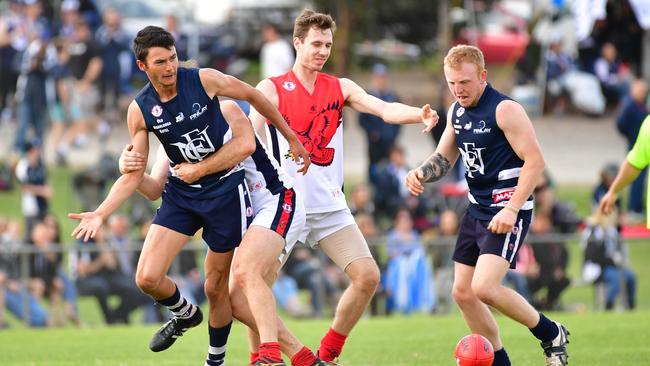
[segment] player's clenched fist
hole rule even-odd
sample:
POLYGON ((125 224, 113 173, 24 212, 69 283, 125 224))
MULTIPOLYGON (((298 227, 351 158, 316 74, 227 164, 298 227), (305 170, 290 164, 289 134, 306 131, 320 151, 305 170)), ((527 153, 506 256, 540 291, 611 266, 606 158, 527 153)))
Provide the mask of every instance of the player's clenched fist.
POLYGON ((409 172, 406 178, 406 183, 407 187, 411 194, 417 196, 424 191, 423 180, 424 182, 424 174, 420 168, 417 168, 410 171, 409 172))
POLYGON ((181 164, 176 164, 173 168, 176 176, 187 184, 191 184, 197 181, 204 175, 201 170, 198 164, 184 163, 179 163, 181 164))

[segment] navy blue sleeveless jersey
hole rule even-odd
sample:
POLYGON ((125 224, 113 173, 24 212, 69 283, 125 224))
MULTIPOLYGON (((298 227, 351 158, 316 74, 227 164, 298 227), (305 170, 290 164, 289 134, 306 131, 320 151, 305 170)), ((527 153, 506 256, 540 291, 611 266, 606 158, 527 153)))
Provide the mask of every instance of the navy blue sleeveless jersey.
MULTIPOLYGON (((468 194, 470 202, 469 213, 477 219, 482 220, 489 220, 506 205, 514 192, 524 162, 516 155, 496 121, 496 108, 499 103, 510 98, 498 92, 488 84, 475 107, 464 108, 457 103, 453 105, 452 124, 456 137, 456 142, 466 169, 465 175, 469 188, 468 194)), ((523 206, 521 214, 530 214, 533 207, 532 195, 523 206)))
MULTIPOLYGON (((211 99, 204 90, 199 77, 199 70, 194 68, 177 68, 177 96, 166 102, 161 102, 157 93, 150 82, 139 92, 135 99, 141 110, 148 130, 154 133, 162 144, 170 161, 171 166, 183 162, 196 163, 210 156, 231 138, 231 131, 221 112, 218 98, 211 99)), ((230 192, 243 182, 244 176, 243 168, 240 164, 234 168, 205 176, 192 184, 187 184, 173 174, 173 169, 170 170, 166 189, 170 187, 184 196, 200 199, 211 198, 230 192)))

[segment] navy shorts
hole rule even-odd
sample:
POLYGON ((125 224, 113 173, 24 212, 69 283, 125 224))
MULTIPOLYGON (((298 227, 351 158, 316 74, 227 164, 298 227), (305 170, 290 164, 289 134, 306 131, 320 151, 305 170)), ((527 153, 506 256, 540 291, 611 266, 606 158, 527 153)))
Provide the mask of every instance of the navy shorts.
POLYGON ((162 202, 153 219, 153 223, 170 229, 188 236, 193 236, 199 229, 203 228, 202 237, 212 251, 221 253, 230 251, 239 245, 246 230, 253 220, 253 211, 247 189, 243 182, 232 191, 214 198, 204 199, 197 199, 189 198, 176 192, 173 188, 168 186, 163 193, 162 202))
POLYGON ((522 244, 530 224, 530 213, 524 213, 519 215, 512 231, 506 234, 497 234, 493 233, 487 229, 489 221, 478 220, 466 212, 462 220, 453 255, 453 261, 471 266, 475 266, 480 255, 485 254, 493 254, 501 257, 507 260, 510 264, 510 268, 516 268, 516 258, 518 250, 522 244))

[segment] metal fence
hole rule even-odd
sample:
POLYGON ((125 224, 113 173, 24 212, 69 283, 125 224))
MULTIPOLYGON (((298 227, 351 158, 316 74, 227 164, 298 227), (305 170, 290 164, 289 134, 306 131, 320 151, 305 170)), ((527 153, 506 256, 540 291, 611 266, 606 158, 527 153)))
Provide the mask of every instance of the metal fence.
MULTIPOLYGON (((18 243, 1 243, 0 248, 0 256, 15 258, 19 261, 20 283, 27 290, 30 279, 30 259, 33 254, 44 253, 43 249, 30 244, 18 243)), ((103 249, 96 245, 85 243, 72 246, 66 245, 54 245, 45 249, 52 253, 56 253, 64 255, 63 263, 70 263, 70 257, 77 254, 98 252, 103 249)), ((541 236, 529 235, 524 243, 530 244, 563 243, 581 241, 581 233, 573 233, 571 234, 549 234, 541 236)), ((438 237, 423 240, 423 244, 429 253, 436 248, 455 246, 456 236, 447 237, 438 237)), ((133 253, 142 249, 143 241, 130 241, 127 246, 118 248, 107 243, 109 250, 117 251, 129 251, 133 253)), ((181 251, 208 251, 207 246, 201 241, 189 241, 181 251)), ((378 249, 386 244, 386 236, 382 236, 367 241, 372 249, 378 249)), ((23 300, 24 320, 29 319, 29 297, 25 296, 23 300)), ((174 261, 169 272, 171 276, 179 273, 178 262, 174 261)), ((650 238, 630 238, 625 241, 645 241, 650 243, 650 238)), ((68 271, 71 278, 76 276, 68 271)))

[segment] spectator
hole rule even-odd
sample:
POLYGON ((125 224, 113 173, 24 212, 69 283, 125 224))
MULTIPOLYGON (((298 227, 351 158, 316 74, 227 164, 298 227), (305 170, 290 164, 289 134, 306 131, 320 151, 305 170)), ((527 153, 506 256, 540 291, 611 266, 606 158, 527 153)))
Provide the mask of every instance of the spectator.
POLYGON ((75 29, 74 31, 75 25, 80 18, 79 7, 79 2, 76 0, 65 0, 61 2, 60 15, 60 23, 57 28, 59 29, 58 36, 67 41, 72 39, 74 35, 75 29))
POLYGON ((453 210, 446 209, 439 215, 437 229, 439 244, 432 247, 430 252, 433 258, 434 281, 436 285, 437 301, 437 311, 443 311, 447 312, 451 310, 453 306, 452 290, 454 270, 454 263, 452 258, 455 240, 459 229, 459 218, 457 212, 453 210))
POLYGON ((75 118, 72 128, 75 144, 82 146, 86 144, 87 140, 86 134, 88 129, 89 124, 95 122, 96 108, 99 99, 99 95, 95 83, 99 78, 103 66, 100 52, 93 38, 92 32, 88 23, 81 18, 75 23, 74 34, 68 49, 70 56, 68 63, 70 71, 72 75, 74 84, 70 102, 70 109, 75 111, 75 118))
POLYGON ((289 43, 283 39, 276 24, 266 23, 262 29, 262 37, 263 43, 260 54, 261 79, 265 79, 269 77, 282 75, 288 72, 292 67, 295 59, 293 49, 289 43))
POLYGON ((374 201, 378 216, 396 217, 395 216, 399 208, 405 206, 407 201, 411 196, 404 183, 409 170, 406 165, 406 161, 403 149, 398 146, 392 146, 389 150, 389 159, 378 171, 374 185, 374 201))
POLYGON ((52 123, 51 140, 55 145, 56 161, 58 165, 67 165, 67 147, 70 143, 70 124, 74 117, 70 108, 70 100, 73 84, 68 66, 69 55, 67 45, 63 39, 58 39, 54 42, 57 55, 55 64, 50 70, 50 76, 53 83, 54 91, 48 103, 50 119, 52 123))
POLYGON ((554 184, 547 171, 545 172, 536 186, 534 191, 535 209, 536 215, 541 215, 550 216, 553 230, 560 233, 572 233, 576 231, 581 220, 576 213, 575 204, 571 202, 562 202, 557 200, 555 196, 554 184))
POLYGON ((76 291, 70 287, 71 283, 62 269, 62 255, 59 244, 54 241, 57 234, 57 228, 43 221, 39 221, 34 226, 31 235, 31 241, 36 252, 31 255, 30 266, 30 285, 37 293, 36 298, 38 299, 45 295, 49 298, 50 310, 49 325, 56 326, 64 326, 66 318, 78 325, 80 324, 76 311, 76 291))
POLYGON ((21 277, 20 268, 21 258, 18 253, 23 240, 20 228, 20 223, 15 220, 8 220, 4 226, 4 230, 0 232, 0 313, 0 327, 6 327, 3 310, 6 309, 19 319, 25 319, 24 304, 28 304, 29 319, 25 321, 31 326, 36 327, 44 327, 48 325, 48 316, 47 312, 35 297, 21 285, 21 277))
MULTIPOLYGON (((386 123, 379 117, 372 114, 363 113, 359 113, 359 123, 366 133, 368 152, 368 181, 377 189, 377 178, 380 168, 380 163, 385 162, 389 157, 390 150, 395 143, 400 131, 400 125, 386 123)), ((368 90, 368 93, 378 98, 387 102, 398 102, 399 98, 388 86, 388 70, 386 66, 382 64, 377 64, 373 66, 371 81, 371 86, 368 90)))
POLYGON ((13 0, 9 2, 8 7, 0 17, 0 70, 3 70, 0 74, 0 121, 4 122, 8 121, 12 118, 13 100, 20 68, 21 47, 24 47, 16 36, 24 23, 23 16, 23 4, 19 1, 13 0))
POLYGON ((332 283, 328 281, 328 277, 324 274, 324 270, 319 259, 313 254, 313 249, 302 246, 295 247, 283 268, 286 274, 292 277, 297 282, 299 289, 308 289, 310 294, 310 301, 314 317, 323 317, 323 306, 326 304, 327 296, 333 297, 335 293, 335 287, 332 283))
MULTIPOLYGON (((630 90, 630 94, 625 98, 620 112, 616 120, 618 130, 628 143, 628 151, 632 150, 640 130, 642 122, 648 114, 648 109, 646 105, 646 99, 648 95, 648 86, 645 80, 637 79, 631 83, 630 90)), ((628 204, 628 211, 635 214, 642 215, 644 212, 644 185, 648 169, 644 168, 636 179, 631 183, 628 204)), ((612 181, 616 174, 616 169, 612 176, 612 181)))
POLYGON ((278 307, 284 311, 290 316, 295 317, 303 317, 309 315, 309 311, 301 301, 299 297, 299 292, 297 282, 291 277, 287 275, 282 271, 280 271, 277 278, 272 287, 273 294, 276 300, 278 307))
POLYGON ((175 44, 178 60, 184 61, 189 59, 189 39, 187 35, 179 29, 178 25, 178 21, 177 17, 173 14, 168 14, 165 18, 165 29, 172 34, 175 40, 175 44))
POLYGON ((357 216, 357 214, 362 214, 373 215, 375 210, 374 205, 372 201, 371 194, 370 190, 368 186, 364 184, 358 184, 352 191, 349 204, 350 209, 353 216, 357 216))
POLYGON ((553 233, 553 226, 551 217, 543 214, 538 214, 531 223, 530 230, 531 234, 531 239, 538 239, 531 243, 535 259, 539 266, 539 277, 529 278, 529 288, 532 298, 540 289, 547 289, 544 299, 538 301, 533 305, 537 308, 543 310, 557 310, 562 292, 569 286, 570 282, 566 272, 568 261, 568 252, 564 243, 549 239, 548 235, 553 233))
POLYGON ((590 220, 583 233, 582 245, 584 252, 583 277, 587 282, 594 283, 602 282, 606 287, 605 310, 613 310, 615 301, 621 290, 621 284, 625 285, 625 308, 634 310, 636 303, 636 295, 637 289, 635 273, 629 268, 627 249, 618 229, 617 220, 618 212, 615 210, 607 216, 596 211, 590 220))
POLYGON ((402 313, 409 313, 417 311, 432 312, 436 306, 435 299, 433 277, 430 263, 427 259, 420 236, 413 228, 413 223, 410 213, 407 209, 399 209, 395 217, 394 228, 387 235, 387 243, 388 259, 384 284, 387 295, 387 312, 398 311, 402 313))
POLYGON ((612 106, 616 106, 624 95, 627 93, 628 86, 629 72, 628 68, 622 63, 618 57, 618 52, 616 47, 613 43, 607 42, 602 45, 601 52, 601 56, 594 62, 594 72, 600 82, 602 91, 606 99, 608 105, 612 106))
POLYGON ((17 178, 21 185, 22 197, 22 211, 25 221, 25 227, 26 235, 30 235, 34 224, 38 220, 43 219, 48 212, 49 200, 52 195, 52 189, 47 183, 47 171, 42 156, 40 141, 35 140, 25 145, 26 155, 20 159, 16 166, 15 173, 17 178))
MULTIPOLYGON (((47 103, 46 86, 48 67, 54 64, 56 57, 55 50, 48 46, 48 31, 43 24, 39 34, 33 35, 22 55, 21 70, 17 84, 16 94, 18 125, 14 145, 14 150, 21 154, 26 151, 26 141, 29 140, 28 133, 32 130, 32 137, 43 141, 47 120, 47 103)), ((31 4, 29 8, 36 6, 31 4)))
POLYGON ((77 291, 82 295, 90 295, 95 296, 102 311, 106 324, 129 323, 129 314, 139 306, 149 302, 149 298, 139 291, 135 284, 134 279, 127 276, 119 270, 119 263, 114 252, 108 246, 104 239, 101 231, 95 238, 95 247, 83 242, 79 244, 74 258, 71 260, 75 269, 77 291), (120 299, 119 306, 111 308, 108 301, 109 295, 117 295, 120 299))
POLYGON ((122 20, 120 15, 115 9, 109 8, 104 11, 103 18, 103 23, 96 32, 95 38, 97 42, 102 63, 101 73, 99 79, 99 108, 102 113, 102 120, 99 126, 99 130, 100 136, 107 136, 111 125, 117 123, 120 119, 119 99, 121 95, 123 82, 125 74, 130 74, 130 69, 132 58, 130 50, 130 42, 129 38, 125 33, 122 27, 122 20))
MULTIPOLYGON (((618 171, 618 167, 614 163, 608 164, 601 170, 600 175, 600 180, 598 184, 595 188, 592 194, 592 208, 597 207, 599 203, 602 198, 607 192, 611 186, 615 178, 618 171)), ((618 212, 621 212, 622 205, 620 199, 617 199, 615 204, 618 212)))
POLYGON ((562 49, 562 40, 558 37, 552 39, 546 54, 547 70, 547 90, 550 95, 549 101, 554 113, 559 114, 563 114, 566 110, 570 95, 567 86, 567 75, 574 70, 574 62, 571 56, 562 49))

